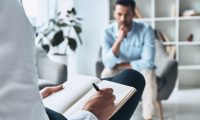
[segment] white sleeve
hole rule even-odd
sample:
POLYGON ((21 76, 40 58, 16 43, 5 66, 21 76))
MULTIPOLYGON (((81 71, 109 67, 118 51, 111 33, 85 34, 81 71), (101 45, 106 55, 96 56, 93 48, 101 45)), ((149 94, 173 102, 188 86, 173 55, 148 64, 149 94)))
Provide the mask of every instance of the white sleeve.
POLYGON ((98 120, 96 116, 90 112, 85 110, 81 110, 79 111, 78 111, 72 115, 67 118, 69 120, 98 120))

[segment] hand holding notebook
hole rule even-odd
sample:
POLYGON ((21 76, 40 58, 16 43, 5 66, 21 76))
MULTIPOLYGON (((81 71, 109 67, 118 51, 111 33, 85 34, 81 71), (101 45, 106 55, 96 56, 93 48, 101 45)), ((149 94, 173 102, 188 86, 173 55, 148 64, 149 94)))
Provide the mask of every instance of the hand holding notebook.
POLYGON ((108 88, 112 88, 114 92, 113 93, 116 97, 114 103, 116 107, 115 107, 114 111, 110 117, 116 113, 126 102, 131 96, 135 93, 136 89, 132 87, 108 81, 102 81, 95 77, 81 76, 74 76, 73 79, 64 83, 64 89, 48 97, 43 100, 45 106, 60 113, 65 114, 63 115, 67 117, 69 116, 75 112, 82 109, 87 102, 97 91, 93 88, 92 83, 96 83, 100 89, 108 88))

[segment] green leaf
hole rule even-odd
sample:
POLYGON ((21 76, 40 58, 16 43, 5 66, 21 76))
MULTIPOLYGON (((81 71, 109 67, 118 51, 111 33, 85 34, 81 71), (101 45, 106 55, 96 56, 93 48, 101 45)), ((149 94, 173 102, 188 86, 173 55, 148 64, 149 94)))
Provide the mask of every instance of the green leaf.
POLYGON ((76 50, 77 46, 76 40, 73 38, 68 37, 68 44, 70 48, 74 51, 76 50))
POLYGON ((79 34, 77 34, 80 44, 82 45, 82 40, 79 34))
POLYGON ((48 44, 42 44, 42 48, 47 52, 45 53, 48 53, 50 48, 48 44))
POLYGON ((36 31, 35 36, 38 37, 39 35, 38 31, 37 33, 36 31))
POLYGON ((43 43, 43 38, 40 38, 38 42, 39 43, 43 43))
POLYGON ((76 19, 80 21, 84 19, 78 17, 78 18, 76 19))
POLYGON ((64 38, 63 31, 61 30, 56 33, 55 34, 52 40, 51 41, 52 46, 57 46, 63 42, 64 40, 64 38))
POLYGON ((59 12, 58 11, 57 16, 60 16, 61 14, 61 12, 59 12))
POLYGON ((47 30, 49 31, 46 31, 42 34, 46 37, 53 31, 51 30, 47 30))
POLYGON ((66 17, 70 17, 70 15, 66 15, 66 17))
POLYGON ((79 22, 75 21, 74 21, 76 25, 77 26, 81 26, 81 24, 79 22))
POLYGON ((63 23, 58 23, 59 28, 60 27, 64 27, 69 26, 67 23, 61 22, 63 23))
POLYGON ((71 14, 73 12, 71 10, 67 10, 67 14, 71 14))
POLYGON ((74 20, 70 20, 70 23, 76 22, 74 20))
POLYGON ((57 21, 60 22, 64 22, 64 19, 61 18, 57 21))
POLYGON ((50 19, 49 22, 52 22, 54 25, 56 22, 56 20, 54 19, 50 19))
POLYGON ((77 34, 79 34, 83 31, 82 30, 80 26, 73 26, 77 34))
POLYGON ((76 11, 74 7, 73 6, 72 10, 71 10, 74 15, 76 15, 76 11))

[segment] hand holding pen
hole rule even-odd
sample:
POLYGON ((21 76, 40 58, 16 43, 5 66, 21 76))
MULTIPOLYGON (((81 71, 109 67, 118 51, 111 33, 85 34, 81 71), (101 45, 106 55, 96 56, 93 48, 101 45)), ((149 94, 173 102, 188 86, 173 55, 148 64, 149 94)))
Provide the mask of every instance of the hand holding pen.
POLYGON ((104 94, 112 95, 115 101, 115 95, 113 93, 113 89, 111 88, 107 88, 101 89, 94 83, 92 84, 94 88, 97 92, 104 92, 104 94))
POLYGON ((93 113, 99 120, 105 120, 109 118, 112 114, 115 108, 115 103, 114 105, 115 97, 113 94, 113 89, 111 88, 102 88, 100 89, 97 85, 93 83, 94 84, 92 84, 94 88, 97 92, 87 101, 83 108, 83 110, 91 111, 89 112, 93 113))
POLYGON ((99 87, 94 83, 92 84, 94 88, 96 91, 100 91, 99 87))

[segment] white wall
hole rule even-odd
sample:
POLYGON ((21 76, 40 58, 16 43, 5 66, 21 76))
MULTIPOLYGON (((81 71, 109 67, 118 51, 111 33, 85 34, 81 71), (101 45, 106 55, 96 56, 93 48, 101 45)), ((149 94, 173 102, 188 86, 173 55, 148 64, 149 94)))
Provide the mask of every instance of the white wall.
POLYGON ((82 24, 82 28, 83 32, 82 32, 81 36, 83 40, 83 44, 81 47, 79 44, 77 51, 76 50, 77 69, 77 73, 85 75, 95 75, 95 63, 97 59, 98 54, 98 50, 100 46, 100 40, 101 34, 103 30, 108 23, 109 17, 109 3, 108 5, 109 0, 74 0, 74 5, 77 11, 77 16, 83 18, 82 24))

